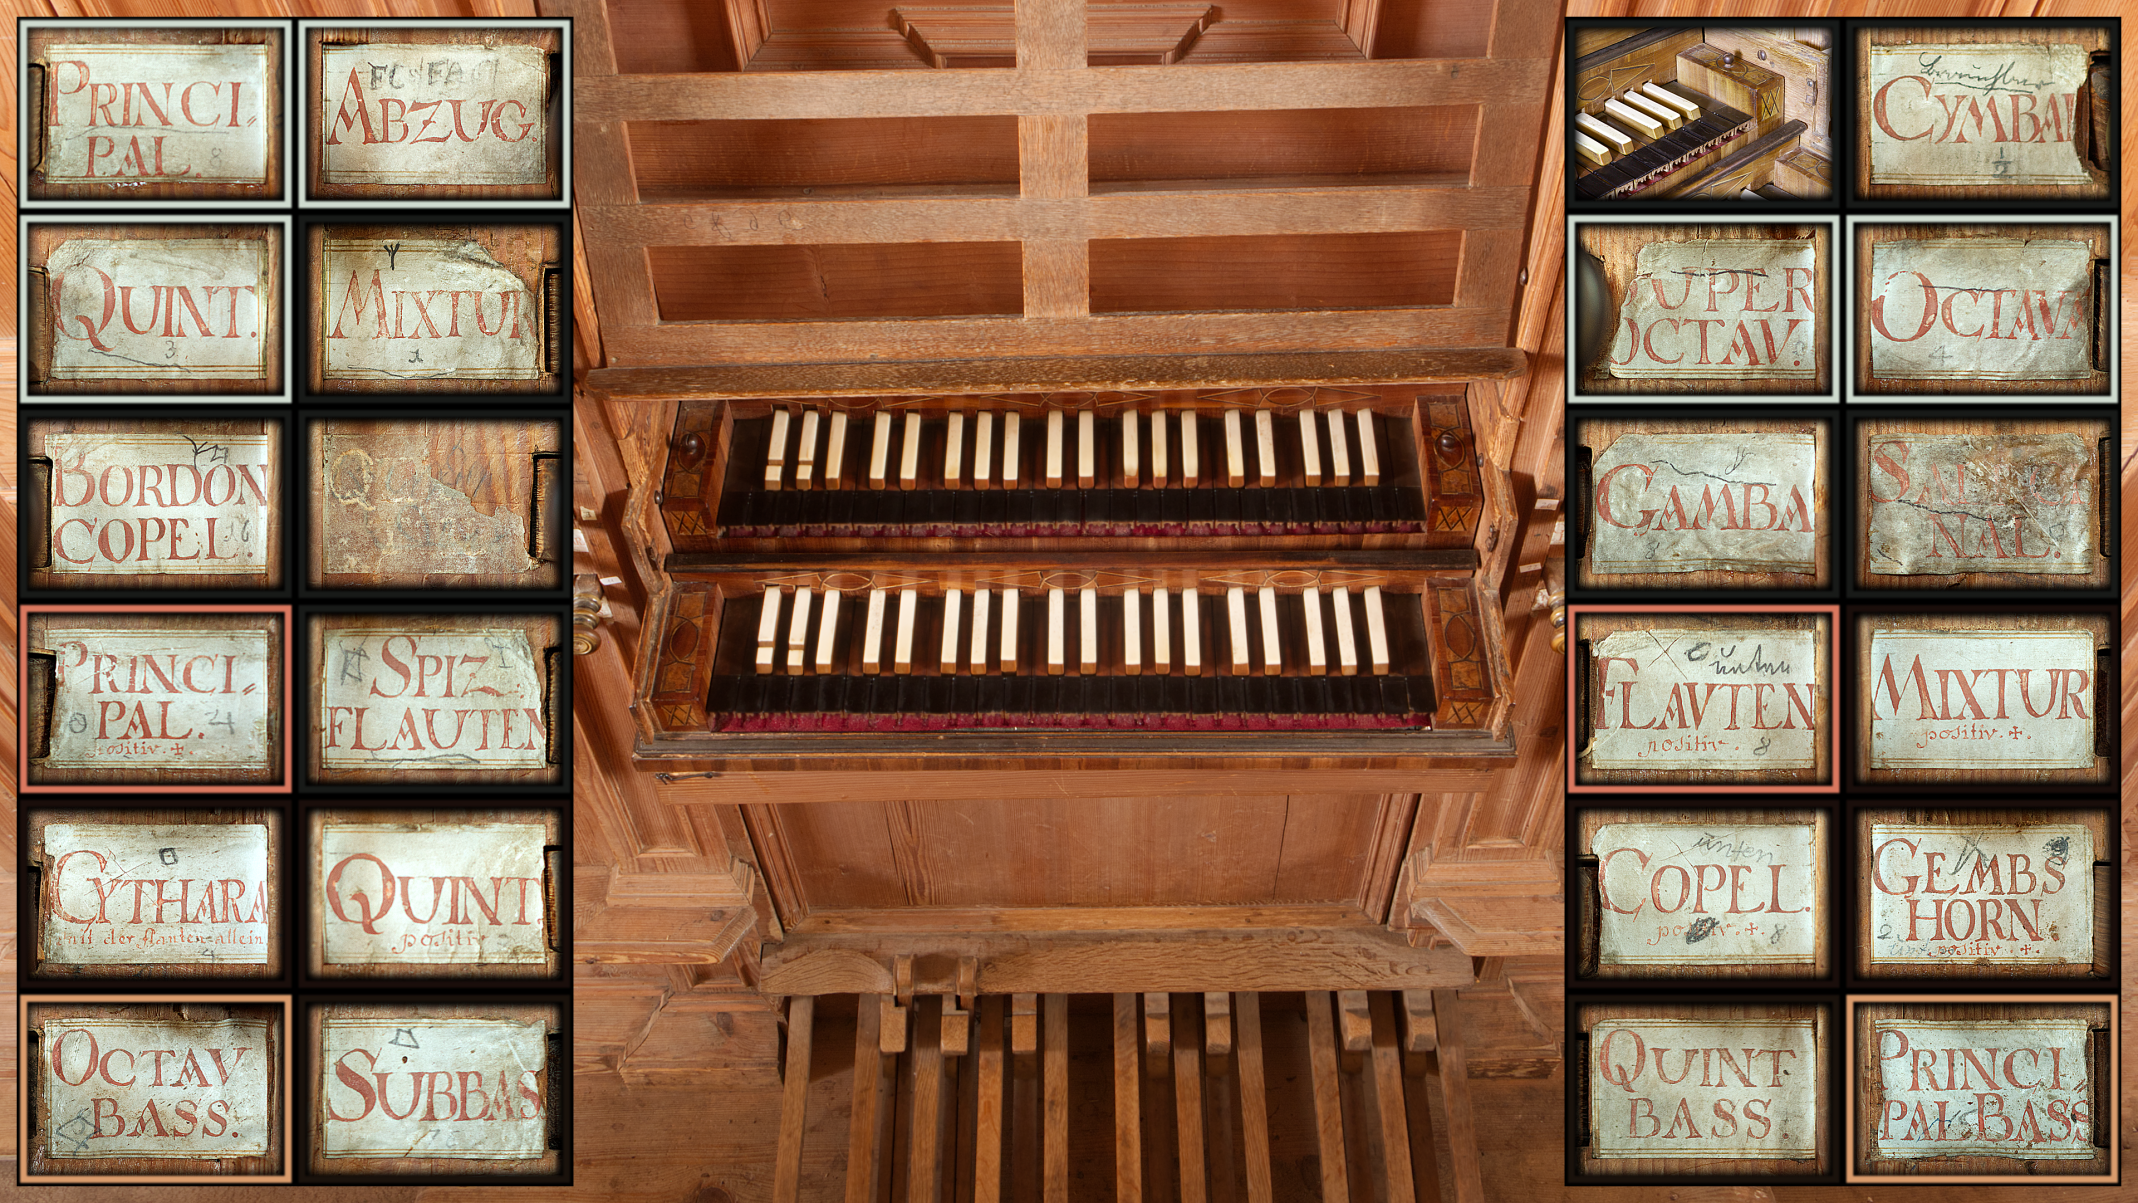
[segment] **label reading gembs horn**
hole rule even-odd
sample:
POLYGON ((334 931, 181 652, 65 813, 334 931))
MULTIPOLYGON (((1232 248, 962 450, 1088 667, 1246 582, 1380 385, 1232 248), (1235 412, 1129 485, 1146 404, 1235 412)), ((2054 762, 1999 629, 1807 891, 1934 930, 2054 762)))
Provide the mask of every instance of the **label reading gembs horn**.
POLYGON ((2078 93, 2087 81, 2090 54, 2078 44, 1930 44, 1870 47, 1867 65, 1870 112, 1865 132, 1869 140, 1872 184, 1981 185, 2084 185, 2094 182, 2080 161, 2078 93))
POLYGON ((162 627, 122 629, 51 627, 41 633, 44 649, 56 655, 49 752, 41 761, 49 768, 249 769, 271 767, 270 724, 272 658, 277 636, 266 630, 189 629, 177 624, 162 627))
POLYGON ((268 559, 268 513, 280 486, 274 477, 274 434, 216 435, 197 440, 183 434, 73 431, 46 433, 43 450, 52 460, 52 562, 56 570, 114 576, 240 573, 261 570, 268 559))
POLYGON ((268 277, 268 247, 262 237, 140 240, 69 239, 53 249, 46 263, 53 331, 52 379, 63 380, 251 380, 265 376, 270 334, 263 322, 275 292, 268 277))
POLYGON ((1599 573, 1672 573, 1714 570, 1809 572, 1816 570, 1816 445, 1812 434, 1783 432, 1620 435, 1596 460, 1591 567, 1599 573))
POLYGON ((1813 827, 1807 824, 1716 825, 1615 823, 1600 827, 1591 843, 1598 860, 1601 965, 1805 964, 1814 961, 1819 924, 1815 903, 1819 896, 1813 827))
POLYGON ((1814 632, 1747 627, 1710 630, 1666 629, 1617 631, 1592 645, 1593 670, 1598 698, 1593 715, 1593 736, 1586 753, 1592 768, 1671 771, 1765 769, 1778 771, 1814 767, 1822 734, 1818 731, 1822 689, 1816 673, 1814 632))
POLYGON ((322 47, 318 121, 322 180, 331 184, 427 185, 514 185, 542 183, 546 177, 547 57, 531 45, 370 44, 322 47))
POLYGON ((541 1022, 469 1018, 355 1018, 330 1014, 322 1019, 320 1101, 323 1155, 328 1158, 379 1157, 447 1157, 498 1160, 538 1158, 548 1154, 545 1085, 548 1052, 545 1027, 541 1022))
POLYGON ((536 824, 328 824, 321 833, 320 858, 324 961, 330 964, 543 964, 547 956, 543 826, 536 824))
POLYGON ((1820 1075, 1813 1019, 1716 1020, 1629 1018, 1597 1023, 1590 1033, 1590 1097, 1594 1152, 1596 1158, 1802 1159, 1817 1156, 1817 1082, 1820 1075))
POLYGON ((51 184, 125 183, 265 184, 272 151, 274 90, 269 79, 272 51, 268 45, 71 44, 51 46, 45 53, 45 121, 47 142, 41 171, 51 184))
POLYGON ((2094 765, 2093 676, 2096 664, 2094 635, 2084 630, 1985 629, 1981 630, 1875 630, 1867 662, 1872 741, 1869 761, 1874 769, 2091 769, 2094 765))
POLYGON ((1963 380, 2071 380, 2091 377, 2093 251, 2087 242, 2059 239, 1976 238, 1972 239, 1882 241, 1872 245, 1868 306, 1864 316, 1871 347, 1871 374, 1879 378, 1963 380))
POLYGON ((49 1156, 56 1158, 142 1157, 207 1159, 266 1154, 270 1146, 270 1028, 264 1020, 203 1021, 72 1018, 45 1022, 39 1048, 49 1156))
POLYGON ((2072 824, 1980 825, 1872 824, 1870 845, 1869 916, 1873 964, 2085 964, 2094 959, 2093 840, 2086 826, 2072 824))
POLYGON ((2088 1064, 2088 1026, 2082 1019, 2004 1018, 1989 1020, 1875 1020, 1868 1035, 1874 1044, 1881 1101, 1871 1134, 1871 1156, 1882 1159, 1914 1159, 1980 1155, 2033 1159, 2089 1159, 2106 1154, 2092 1142, 2094 1079, 2088 1064))
POLYGON ((451 631, 421 630, 331 629, 324 632, 321 698, 322 766, 329 769, 507 769, 544 767, 548 761, 543 666, 525 630, 504 628, 451 631))
POLYGON ((1816 374, 1819 305, 1814 243, 1810 240, 1708 239, 1652 242, 1639 249, 1634 277, 1626 284, 1608 367, 1611 376, 1633 379, 1718 379, 1813 378, 1816 374))
POLYGON ((528 285, 471 240, 327 240, 323 247, 320 285, 322 376, 327 379, 423 380, 432 379, 529 380, 540 376, 539 353, 546 339, 538 304, 528 285))
POLYGON ((45 871, 41 900, 43 958, 60 965, 197 965, 266 963, 271 921, 268 829, 262 824, 204 824, 177 826, 53 823, 44 827, 45 871))
POLYGON ((1945 574, 1980 571, 2081 575, 2093 570, 2098 559, 2095 532, 2098 524, 2091 443, 2072 433, 1942 435, 1903 433, 1873 439, 1869 446, 1869 571, 1876 575, 1945 574))

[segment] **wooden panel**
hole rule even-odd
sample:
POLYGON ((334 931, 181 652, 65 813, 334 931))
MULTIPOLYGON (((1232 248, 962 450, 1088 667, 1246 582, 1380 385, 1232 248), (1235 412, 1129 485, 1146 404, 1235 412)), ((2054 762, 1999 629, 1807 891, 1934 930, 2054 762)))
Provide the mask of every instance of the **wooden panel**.
POLYGON ((930 317, 1023 313, 1019 249, 1014 241, 946 244, 849 244, 649 248, 653 284, 663 322, 930 317))
POLYGON ((1096 113, 1090 119, 1090 178, 1120 190, 1158 182, 1197 181, 1201 186, 1244 185, 1267 187, 1319 176, 1354 184, 1386 176, 1405 177, 1413 182, 1467 184, 1479 110, 1470 106, 1410 106, 1388 108, 1279 110, 1256 112, 1174 113, 1096 113))
POLYGON ((1004 114, 937 118, 914 117, 732 121, 630 121, 627 126, 640 198, 660 204, 720 197, 861 197, 918 193, 930 195, 1016 194, 1019 166, 1016 119, 1004 114))
POLYGON ((780 1131, 772 1196, 775 1203, 797 1203, 800 1182, 802 1147, 805 1130, 814 1022, 815 1000, 812 996, 799 996, 790 1000, 787 1017, 787 1049, 783 1077, 780 1131))
POLYGON ((1399 234, 1097 239, 1092 242, 1091 308, 1095 314, 1191 310, 1323 309, 1445 305, 1454 300, 1454 272, 1463 247, 1462 235, 1451 230, 1399 234))

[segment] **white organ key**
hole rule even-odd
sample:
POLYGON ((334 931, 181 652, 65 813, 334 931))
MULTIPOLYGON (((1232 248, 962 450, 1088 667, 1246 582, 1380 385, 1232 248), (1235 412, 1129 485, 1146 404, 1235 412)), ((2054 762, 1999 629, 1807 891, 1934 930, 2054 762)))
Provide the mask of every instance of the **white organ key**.
POLYGON ((1223 418, 1227 463, 1227 487, 1239 488, 1244 486, 1245 479, 1243 435, 1240 411, 1235 408, 1226 408, 1223 418))
POLYGON ((798 488, 807 490, 813 487, 814 481, 815 454, 819 431, 820 415, 816 409, 807 409, 803 413, 800 429, 799 445, 796 454, 796 483, 798 488))
POLYGON ((1622 99, 1635 110, 1663 123, 1667 130, 1675 130, 1682 125, 1682 117, 1676 110, 1638 92, 1630 91, 1623 94, 1622 99))
POLYGON ((1202 672, 1199 603, 1198 591, 1192 587, 1181 591, 1182 609, 1181 633, 1183 669, 1188 676, 1200 676, 1202 672))
POLYGON ((976 418, 974 452, 974 481, 977 488, 989 488, 992 474, 993 429, 993 414, 988 412, 981 412, 976 418))
POLYGON ((912 668, 912 646, 916 614, 918 607, 918 589, 908 588, 900 591, 896 638, 894 648, 894 673, 901 675, 909 675, 912 668))
POLYGON ((1126 489, 1139 487, 1140 465, 1138 432, 1139 414, 1133 410, 1125 410, 1121 417, 1122 443, 1122 484, 1126 489))
POLYGON ((1356 415, 1357 431, 1360 454, 1360 479, 1362 485, 1370 487, 1377 486, 1380 478, 1380 467, 1372 411, 1367 409, 1360 409, 1356 415))
POLYGON ((965 419, 963 413, 954 412, 948 415, 946 426, 946 442, 943 472, 944 487, 954 489, 959 487, 962 470, 962 445, 965 419))
POLYGON ((1020 473, 1020 454, 1019 441, 1021 418, 1019 414, 1013 412, 1003 415, 1003 446, 1001 468, 1001 480, 1004 488, 1012 488, 1017 485, 1020 473))
POLYGON ((921 440, 922 418, 918 412, 908 412, 905 419, 901 452, 900 475, 900 489, 910 490, 916 487, 921 440))
POLYGON ((1363 597, 1367 622, 1370 653, 1373 672, 1378 675, 1387 675, 1390 670, 1390 662, 1387 631, 1383 611, 1381 586, 1370 586, 1364 590, 1363 597))
POLYGON ((1265 675, 1279 675, 1282 669, 1281 656, 1281 639, 1278 625, 1277 594, 1273 587, 1265 586, 1260 590, 1261 631, 1265 675))
POLYGON ((788 634, 787 659, 787 668, 790 674, 802 673, 804 667, 804 652, 813 592, 807 588, 798 588, 795 592, 795 601, 788 634))
POLYGON ((776 588, 769 588, 764 591, 756 649, 756 671, 761 674, 773 672, 777 638, 777 624, 781 605, 782 591, 776 588))
POLYGON ((1340 669, 1342 675, 1356 675, 1358 666, 1357 648, 1354 634, 1349 587, 1339 586, 1332 592, 1336 621, 1340 669))
POLYGON ((1298 421, 1302 443, 1302 455, 1304 483, 1309 487, 1318 487, 1322 482, 1322 468, 1313 410, 1301 409, 1298 413, 1298 421))
POLYGON ((887 412, 878 412, 875 416, 868 474, 869 488, 880 489, 884 487, 888 464, 889 446, 892 428, 891 415, 887 412))
POLYGON ((1095 411, 1084 410, 1079 412, 1078 433, 1078 477, 1079 487, 1088 489, 1095 486, 1095 411))
POLYGON ((1638 111, 1622 101, 1612 99, 1605 102, 1604 109, 1607 114, 1618 121, 1623 128, 1629 129, 1637 135, 1651 139, 1658 139, 1666 132, 1661 122, 1638 111))
POLYGON ((1198 438, 1198 426, 1195 413, 1191 406, 1180 411, 1180 455, 1183 486, 1194 487, 1199 483, 1200 468, 1198 438))
POLYGON ((1018 591, 1012 588, 1001 589, 1001 622, 1000 661, 1001 671, 1008 676, 1017 673, 1018 657, 1018 591))
POLYGON ((1044 473, 1044 485, 1049 488, 1061 488, 1063 472, 1063 441, 1065 414, 1058 408, 1047 411, 1046 422, 1044 473))
POLYGON ((864 625, 864 640, 862 672, 867 675, 878 675, 881 669, 881 653, 886 601, 886 589, 876 588, 870 590, 864 625))
POLYGON ((1123 593, 1124 673, 1133 676, 1141 674, 1140 602, 1140 590, 1128 587, 1123 593))
POLYGON ((973 592, 973 608, 969 649, 969 664, 971 673, 976 675, 988 673, 988 631, 990 607, 993 595, 985 588, 976 588, 973 592))
POLYGON ((1610 150, 1581 130, 1577 129, 1572 134, 1574 145, 1583 160, 1594 166, 1608 165, 1615 157, 1610 150))
POLYGON ((830 421, 823 480, 827 488, 842 488, 843 462, 847 434, 848 416, 843 411, 833 413, 830 421))
POLYGON ((1156 587, 1153 591, 1152 619, 1153 637, 1152 644, 1153 650, 1152 663, 1155 674, 1164 675, 1170 672, 1170 605, 1169 590, 1156 587))
POLYGON ((1051 675, 1061 675, 1064 671, 1065 661, 1064 606, 1064 590, 1060 588, 1049 588, 1048 596, 1047 672, 1051 675))
POLYGON ((957 666, 958 630, 962 599, 961 590, 946 588, 943 630, 939 657, 940 673, 945 676, 955 675, 957 666))
POLYGON ((820 674, 829 674, 833 667, 834 638, 836 633, 837 617, 841 595, 839 591, 827 588, 824 594, 818 629, 818 637, 815 658, 815 671, 820 674))
POLYGON ((1097 654, 1098 646, 1098 594, 1096 588, 1087 586, 1081 592, 1080 653, 1080 671, 1088 676, 1098 672, 1097 654))
POLYGON ((1329 480, 1332 485, 1344 486, 1349 484, 1350 470, 1350 460, 1343 413, 1335 408, 1324 412, 1330 443, 1330 465, 1329 480))
POLYGON ((1575 122, 1579 130, 1604 143, 1617 155, 1623 155, 1630 152, 1634 144, 1631 137, 1588 113, 1576 113, 1575 122))
POLYGON ((1273 414, 1267 410, 1258 410, 1255 414, 1255 426, 1257 438, 1258 468, 1261 487, 1275 487, 1277 480, 1277 456, 1273 414))
POLYGON ((771 416, 771 430, 765 472, 765 487, 769 490, 779 490, 782 486, 790 424, 790 415, 786 409, 775 409, 771 416))
POLYGON ((1161 410, 1151 414, 1151 459, 1150 468, 1151 486, 1161 488, 1168 484, 1168 449, 1165 412, 1161 410))
POLYGON ((1228 589, 1226 596, 1231 639, 1231 670, 1233 675, 1245 675, 1249 670, 1248 628, 1243 587, 1234 586, 1228 589))
POLYGON ((1642 92, 1649 97, 1679 111, 1682 120, 1688 121, 1696 119, 1700 113, 1699 105, 1653 82, 1642 85, 1642 92))
POLYGON ((1318 587, 1310 586, 1301 592, 1306 623, 1308 662, 1308 672, 1316 677, 1327 673, 1327 659, 1323 625, 1321 592, 1318 587))

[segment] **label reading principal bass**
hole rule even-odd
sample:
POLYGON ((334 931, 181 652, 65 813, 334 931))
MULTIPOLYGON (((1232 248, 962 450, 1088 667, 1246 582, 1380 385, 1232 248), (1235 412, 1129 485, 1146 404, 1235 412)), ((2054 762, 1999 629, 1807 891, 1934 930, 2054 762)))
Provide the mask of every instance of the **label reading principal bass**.
POLYGON ((2098 524, 2091 445, 2075 434, 1930 435, 1910 433, 1878 438, 1869 445, 1869 571, 1876 575, 1947 574, 1978 571, 2077 574, 2091 572, 2097 560, 2095 531, 2098 524))
POLYGON ((145 240, 68 239, 51 252, 46 265, 53 339, 52 378, 58 380, 250 380, 265 376, 269 338, 262 321, 275 294, 269 280, 267 244, 260 238, 145 240))
POLYGON ((42 170, 48 184, 151 183, 257 184, 266 183, 271 152, 273 90, 269 80, 271 49, 265 45, 75 45, 53 45, 46 53, 46 144, 42 170))
POLYGON ((1877 769, 2091 769, 2095 764, 2093 707, 2094 637, 2088 630, 1875 630, 1865 671, 1870 674, 1871 766, 1877 769))
POLYGON ((2094 255, 2088 242, 2062 239, 1975 238, 1971 239, 1883 241, 1873 244, 1867 317, 1872 376, 1883 378, 1969 380, 2083 380, 2092 376, 2092 290, 2094 255))
POLYGON ((2029 965, 2090 963, 2094 956, 2093 845, 2090 830, 2078 824, 1946 825, 1872 824, 1869 914, 1873 964, 1941 964, 1974 963, 2029 965))
POLYGON ((322 830, 320 852, 324 960, 331 964, 543 964, 547 956, 543 826, 537 824, 329 825, 322 830))
POLYGON ((547 1063, 546 1027, 541 1023, 502 1019, 356 1018, 329 1015, 321 1021, 322 1154, 329 1158, 434 1156, 499 1160, 536 1158, 548 1155, 544 1089, 547 1063))
POLYGON ((321 256, 322 372, 325 379, 427 380, 431 379, 526 380, 538 378, 545 331, 535 298, 525 283, 471 240, 326 240, 321 256))
POLYGON ((324 680, 321 691, 322 766, 331 769, 375 769, 542 768, 548 763, 543 668, 525 630, 504 628, 463 631, 385 630, 326 630, 323 639, 324 680))
POLYGON ((523 45, 370 44, 321 48, 320 143, 323 181, 334 184, 429 185, 513 185, 542 183, 546 178, 547 58, 538 47, 523 45))
POLYGON ((1816 525, 1812 506, 1816 493, 1817 448, 1811 433, 1738 432, 1709 434, 1628 434, 1619 436, 1594 464, 1595 514, 1591 552, 1593 570, 1602 573, 1672 573, 1714 570, 1809 572, 1816 570, 1816 525))
POLYGON ((2078 154, 2078 93, 2087 81, 2090 54, 2082 46, 2025 44, 1933 44, 1870 47, 1868 57, 1870 182, 1876 184, 1980 185, 2083 185, 2093 183, 2078 154))
POLYGON ((1809 964, 1814 960, 1819 923, 1814 903, 1818 895, 1813 828, 1807 824, 1759 824, 1732 826, 1621 823, 1601 826, 1591 843, 1598 860, 1601 965, 1809 964))
POLYGON ((2010 1018, 1978 1021, 1875 1020, 1871 1029, 1883 1101, 1873 1129, 1871 1155, 1885 1160, 1980 1155, 2035 1159, 2090 1159, 2105 1152, 2093 1145, 2092 1084, 2088 1061, 2088 1025, 2081 1019, 2010 1018))
POLYGON ((1683 1019, 1623 1019, 1599 1023, 1591 1032, 1591 1120, 1596 1158, 1690 1158, 1801 1159, 1817 1156, 1817 1083, 1819 1068, 1813 1019, 1714 1021, 1683 1019))
POLYGON ((244 573, 264 569, 268 556, 268 513, 279 486, 274 477, 275 436, 269 434, 215 435, 196 440, 183 434, 73 431, 47 433, 43 448, 52 461, 52 561, 56 570, 104 575, 244 573))
POLYGON ((44 645, 56 658, 49 749, 42 762, 49 768, 156 768, 254 769, 271 767, 270 712, 273 696, 269 678, 276 637, 268 631, 188 629, 176 625, 157 628, 117 629, 50 627, 43 632, 44 645))
POLYGON ((44 1026, 41 1061, 49 1155, 58 1159, 133 1156, 201 1159, 265 1154, 269 1150, 270 1085, 268 1024, 259 1020, 184 1021, 83 1018, 47 1022, 44 1026))
POLYGON ((1817 318, 1823 301, 1817 294, 1814 244, 1811 240, 1711 239, 1646 243, 1638 252, 1635 275, 1626 287, 1608 368, 1613 377, 1636 379, 1721 379, 1814 378, 1817 370, 1817 318))
POLYGON ((64 965, 151 964, 163 965, 266 964, 272 911, 269 902, 269 837, 262 824, 203 824, 164 827, 127 824, 54 824, 44 827, 43 956, 48 963, 64 965))
POLYGON ((1592 768, 1676 770, 1800 769, 1816 765, 1822 688, 1816 676, 1814 632, 1801 630, 1734 628, 1711 630, 1662 629, 1616 631, 1592 646, 1593 666, 1598 695, 1588 756, 1592 768))

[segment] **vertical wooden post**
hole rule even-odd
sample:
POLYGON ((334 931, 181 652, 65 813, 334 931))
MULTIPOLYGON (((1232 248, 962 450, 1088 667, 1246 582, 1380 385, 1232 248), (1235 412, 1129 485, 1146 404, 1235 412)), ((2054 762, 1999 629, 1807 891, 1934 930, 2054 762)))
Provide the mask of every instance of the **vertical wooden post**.
POLYGON ((1273 1194, 1259 1002, 1259 994, 1241 991, 1234 999, 1234 1023, 1236 1040, 1237 1078, 1240 1093, 1248 1203, 1271 1203, 1273 1194))
POLYGON ((913 1113, 908 1140, 909 1147, 906 1198, 910 1203, 934 1203, 939 1193, 940 1141, 942 1101, 943 1058, 940 1040, 940 1024, 926 1023, 926 1011, 940 1004, 940 998, 916 999, 915 1010, 913 1113))
POLYGON ((1069 1107, 1067 994, 1051 993, 1044 996, 1042 1046, 1044 1103, 1044 1196, 1047 1203, 1069 1203, 1068 1172, 1068 1117, 1069 1107))
POLYGON ((883 1056, 880 1046, 881 1009, 875 998, 865 995, 858 997, 857 1018, 844 1203, 870 1203, 874 1199, 879 1153, 879 1092, 883 1056))
POLYGON ((1178 1136, 1178 1156, 1181 1203, 1205 1203, 1207 1170, 1204 1148, 1201 1041, 1192 1026, 1198 1015, 1199 1008, 1184 1007, 1174 1010, 1173 1051, 1173 1076, 1178 1136))
POLYGON ((1141 1110, 1139 1094, 1139 1067, 1138 996, 1132 993, 1118 993, 1113 996, 1113 1044, 1115 1137, 1114 1150, 1116 1173, 1115 1203, 1141 1203, 1142 1193, 1141 1110))
POLYGON ((789 999, 787 1052, 784 1073, 779 1140, 777 1148, 773 1194, 774 1203, 795 1203, 798 1197, 801 1150, 805 1126, 812 1043, 814 996, 798 995, 789 999))
POLYGON ((1461 1022, 1461 1001, 1455 989, 1433 991, 1442 1093, 1447 1106, 1448 1132, 1456 1203, 1485 1203, 1473 1110, 1468 1089, 1466 1053, 1461 1022))
POLYGON ((1305 997, 1309 1032, 1309 1055, 1315 1110, 1323 1203, 1349 1203, 1348 1175, 1338 1072, 1336 1039, 1332 1015, 1332 996, 1326 992, 1308 992, 1305 997))
POLYGON ((991 995, 980 998, 978 1010, 980 1024, 977 1046, 978 1084, 973 1203, 999 1203, 1002 1191, 1002 1176, 1004 1080, 1004 996, 991 995))
POLYGON ((1377 991, 1368 996, 1372 1029, 1371 1067, 1366 1083, 1378 1120, 1378 1136, 1384 1180, 1384 1197, 1391 1203, 1415 1203, 1415 1186, 1410 1155, 1410 1142, 1391 997, 1387 991, 1377 991))

